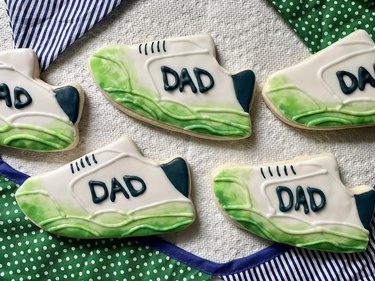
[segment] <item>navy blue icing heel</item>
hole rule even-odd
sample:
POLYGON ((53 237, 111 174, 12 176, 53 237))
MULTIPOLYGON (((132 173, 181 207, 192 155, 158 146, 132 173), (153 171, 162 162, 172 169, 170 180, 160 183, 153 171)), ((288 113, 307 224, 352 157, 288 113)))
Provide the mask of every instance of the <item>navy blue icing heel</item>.
POLYGON ((56 98, 60 106, 63 110, 68 116, 70 120, 74 125, 77 120, 79 115, 80 103, 80 96, 78 91, 75 87, 71 86, 62 86, 64 87, 57 88, 52 91, 56 94, 56 98))
POLYGON ((255 74, 250 70, 245 70, 232 76, 233 81, 236 95, 237 99, 245 112, 249 112, 250 107, 253 96, 254 89, 255 85, 255 74))
POLYGON ((182 158, 178 157, 165 164, 161 164, 161 167, 168 178, 177 190, 186 197, 188 198, 189 194, 189 189, 190 185, 189 178, 189 170, 185 160, 182 158))
POLYGON ((368 230, 370 229, 370 224, 373 217, 375 204, 375 190, 371 190, 361 194, 356 194, 354 195, 357 208, 360 219, 364 227, 368 230))

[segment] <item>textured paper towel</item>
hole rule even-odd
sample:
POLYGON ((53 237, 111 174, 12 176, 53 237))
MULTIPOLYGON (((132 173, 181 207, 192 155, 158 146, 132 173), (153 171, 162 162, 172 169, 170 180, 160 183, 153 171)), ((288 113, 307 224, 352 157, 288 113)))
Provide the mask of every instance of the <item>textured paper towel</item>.
MULTIPOLYGON (((313 132, 294 129, 282 123, 268 110, 258 92, 251 112, 254 128, 253 135, 248 139, 235 142, 218 142, 202 140, 156 128, 129 117, 113 107, 98 90, 91 77, 88 68, 88 59, 93 52, 105 44, 117 43, 130 44, 176 36, 196 34, 206 32, 212 35, 216 44, 220 63, 229 70, 236 71, 246 67, 252 69, 257 76, 259 89, 268 75, 278 69, 293 65, 309 55, 307 49, 273 9, 264 1, 248 1, 244 0, 230 1, 209 1, 187 0, 183 1, 141 0, 125 2, 60 56, 42 76, 47 82, 57 85, 70 81, 80 82, 86 92, 86 102, 80 128, 81 139, 78 147, 69 152, 47 153, 26 152, 4 148, 0 148, 0 152, 10 165, 30 175, 35 175, 52 170, 87 153, 119 138, 122 134, 126 134, 132 138, 147 157, 162 160, 178 155, 184 157, 190 164, 193 181, 193 197, 198 215, 197 221, 185 231, 164 236, 169 240, 174 242, 181 247, 198 255, 218 262, 222 262, 248 255, 270 244, 270 243, 240 229, 229 222, 220 212, 211 195, 211 170, 219 165, 229 162, 254 163, 265 163, 288 159, 303 154, 313 154, 323 152, 331 152, 337 155, 343 180, 347 185, 362 184, 373 184, 375 180, 375 162, 372 158, 374 154, 375 128, 368 128, 331 132, 313 132)), ((0 2, 1 51, 12 47, 11 35, 4 4, 0 2)))

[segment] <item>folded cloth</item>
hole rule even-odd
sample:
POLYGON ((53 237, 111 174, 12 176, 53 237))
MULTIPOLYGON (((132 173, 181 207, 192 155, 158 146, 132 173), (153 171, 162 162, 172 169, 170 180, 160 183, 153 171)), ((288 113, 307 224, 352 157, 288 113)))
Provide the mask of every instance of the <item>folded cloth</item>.
POLYGON ((92 239, 84 240, 59 237, 48 233, 37 227, 25 217, 15 201, 14 194, 17 188, 26 180, 28 176, 12 168, 0 159, 0 202, 3 207, 0 211, 0 243, 1 247, 0 256, 0 280, 30 280, 43 279, 56 280, 60 279, 81 280, 193 280, 206 281, 215 276, 226 281, 267 280, 332 280, 371 280, 375 271, 375 221, 371 222, 370 239, 367 250, 359 253, 343 254, 313 251, 276 243, 251 255, 224 263, 217 263, 201 258, 155 236, 151 236, 123 239, 92 239))
POLYGON ((77 0, 73 1, 65 0, 46 0, 42 1, 36 0, 5 0, 11 28, 13 33, 13 39, 15 48, 30 48, 34 49, 38 57, 42 71, 46 69, 65 49, 79 38, 122 2, 119 0, 77 0))
POLYGON ((358 29, 363 29, 367 31, 371 37, 375 34, 374 22, 375 18, 375 2, 370 0, 322 0, 312 1, 290 0, 268 0, 288 23, 313 53, 317 52, 358 29))
MULTIPOLYGON (((210 275, 184 264, 160 251, 142 243, 137 239, 94 239, 82 240, 65 238, 50 234, 39 228, 26 218, 16 203, 14 193, 18 187, 28 176, 13 169, 0 159, 0 203, 2 207, 0 211, 0 280, 152 280, 196 280, 203 281, 211 279, 210 275)), ((144 240, 153 238, 148 237, 144 240)))

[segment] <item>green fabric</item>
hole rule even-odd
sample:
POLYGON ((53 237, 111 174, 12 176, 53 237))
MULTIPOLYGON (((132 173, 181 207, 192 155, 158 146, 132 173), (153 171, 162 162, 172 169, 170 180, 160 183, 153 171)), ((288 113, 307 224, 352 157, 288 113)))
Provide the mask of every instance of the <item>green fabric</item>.
POLYGON ((313 0, 308 1, 298 0, 268 0, 289 24, 300 37, 313 53, 317 52, 321 50, 358 29, 365 29, 374 39, 375 31, 375 1, 371 0, 313 0))
POLYGON ((80 240, 64 238, 48 234, 37 227, 25 217, 15 201, 14 194, 18 186, 6 178, 0 175, 0 198, 1 202, 0 217, 0 280, 4 281, 13 280, 174 280, 210 280, 210 276, 179 262, 160 252, 142 244, 133 239, 80 240))

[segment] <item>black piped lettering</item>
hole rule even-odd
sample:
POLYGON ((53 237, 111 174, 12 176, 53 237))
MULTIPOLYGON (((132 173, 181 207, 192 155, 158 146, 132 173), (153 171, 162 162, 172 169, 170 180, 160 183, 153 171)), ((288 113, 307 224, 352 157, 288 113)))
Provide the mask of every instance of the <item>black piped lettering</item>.
POLYGON ((144 181, 140 177, 134 176, 124 176, 123 178, 126 185, 129 191, 133 197, 136 197, 142 194, 146 191, 146 185, 144 181), (134 181, 136 181, 140 183, 141 184, 141 188, 137 190, 132 183, 134 181))
POLYGON ((178 73, 174 70, 166 66, 162 66, 161 69, 163 77, 164 87, 165 91, 172 91, 176 89, 178 87, 179 83, 179 78, 178 73), (168 75, 172 75, 174 79, 174 83, 171 85, 169 82, 168 75))
POLYGON ((359 90, 363 91, 365 89, 366 85, 367 84, 372 85, 370 86, 375 87, 375 80, 371 75, 367 69, 363 67, 359 67, 358 72, 358 86, 359 90))
POLYGON ((211 74, 207 71, 203 69, 196 67, 193 70, 196 77, 198 83, 199 91, 202 93, 204 93, 208 91, 214 87, 214 80, 211 74), (209 80, 209 84, 208 85, 204 85, 202 79, 202 75, 206 76, 209 80))
POLYGON ((279 202, 279 210, 282 212, 287 212, 292 208, 293 204, 293 196, 292 192, 289 187, 283 186, 277 186, 276 190, 279 202), (282 197, 282 192, 286 192, 288 194, 289 200, 288 204, 286 207, 282 197))
POLYGON ((5 100, 6 106, 8 107, 12 107, 12 103, 10 94, 8 86, 4 83, 1 83, 0 86, 0 100, 5 100))
POLYGON ((309 213, 309 209, 308 205, 303 188, 300 186, 298 186, 296 190, 296 199, 295 210, 298 211, 300 207, 300 205, 303 205, 305 214, 309 213))
POLYGON ((110 200, 113 202, 115 202, 116 197, 116 193, 118 192, 122 192, 127 199, 129 199, 129 195, 119 181, 114 177, 111 182, 111 187, 110 200))
POLYGON ((89 181, 89 186, 93 202, 96 204, 97 204, 105 200, 108 196, 108 191, 107 187, 105 183, 100 181, 91 181, 93 180, 89 181), (97 194, 95 187, 99 187, 104 191, 103 195, 99 196, 97 194))
POLYGON ((23 88, 19 87, 15 87, 14 92, 14 104, 15 108, 20 109, 21 109, 32 103, 32 99, 29 93, 23 88), (25 99, 26 97, 26 100, 22 101, 22 95, 25 99))
POLYGON ((191 77, 186 68, 183 68, 181 71, 179 86, 179 91, 182 93, 186 85, 189 85, 193 93, 197 93, 197 89, 191 77))
POLYGON ((345 95, 348 95, 354 92, 358 86, 358 81, 356 77, 352 73, 345 71, 338 71, 337 70, 336 75, 339 81, 340 87, 342 91, 345 95), (344 77, 348 77, 351 81, 351 85, 347 85, 344 79, 344 77))

